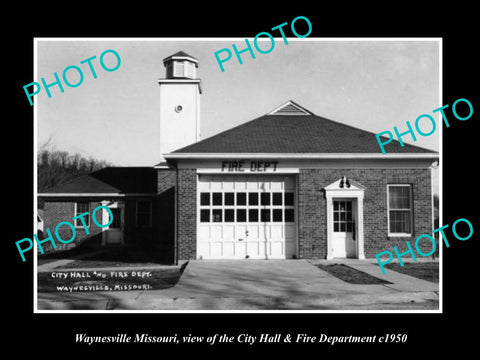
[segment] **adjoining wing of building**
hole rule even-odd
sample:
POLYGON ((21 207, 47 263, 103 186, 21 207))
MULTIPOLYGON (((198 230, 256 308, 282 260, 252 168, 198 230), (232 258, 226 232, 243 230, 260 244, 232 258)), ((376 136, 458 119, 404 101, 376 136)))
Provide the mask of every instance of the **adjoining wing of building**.
MULTIPOLYGON (((76 244, 94 235, 103 246, 142 246, 147 251, 159 251, 172 261, 198 259, 372 258, 378 253, 396 246, 405 252, 405 241, 432 231, 433 222, 431 165, 438 160, 438 153, 421 147, 391 142, 387 154, 382 154, 373 133, 318 116, 293 101, 288 101, 264 115, 206 139, 199 141, 201 82, 196 75, 198 61, 182 51, 164 59, 166 78, 158 80, 160 87, 160 138, 162 159, 153 167, 106 168, 39 195, 44 201, 44 228, 53 229, 60 221, 71 221, 74 216, 93 209, 100 204, 110 207, 114 215, 114 222, 107 228, 96 227, 89 221, 90 234, 78 223, 76 244)), ((108 222, 108 213, 97 214, 97 221, 108 222)), ((419 244, 426 247, 425 253, 430 252, 431 244, 419 244)))

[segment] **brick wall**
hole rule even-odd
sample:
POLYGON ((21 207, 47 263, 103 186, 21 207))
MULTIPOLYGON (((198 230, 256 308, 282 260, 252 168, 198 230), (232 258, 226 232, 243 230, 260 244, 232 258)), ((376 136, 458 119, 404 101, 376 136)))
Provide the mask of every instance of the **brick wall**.
MULTIPOLYGON (((54 251, 70 249, 82 243, 86 240, 101 233, 101 227, 97 227, 91 218, 88 227, 89 234, 87 234, 83 227, 75 228, 76 234, 75 238, 71 243, 65 244, 57 240, 55 233, 55 229, 60 222, 68 222, 75 225, 72 219, 75 215, 75 202, 71 201, 45 201, 44 206, 44 237, 47 237, 46 228, 50 229, 50 231, 57 247, 55 250, 50 241, 43 244, 41 244, 45 254, 54 251)), ((68 225, 63 225, 58 228, 58 235, 66 241, 72 237, 73 233, 71 229, 68 225)), ((90 202, 90 215, 95 208, 101 204, 98 202, 90 202)), ((96 211, 96 219, 98 223, 102 223, 102 211, 96 211)))
POLYGON ((179 260, 196 259, 196 226, 197 228, 196 213, 197 208, 196 199, 197 194, 196 183, 196 169, 178 169, 178 225, 177 229, 178 249, 178 253, 177 255, 179 260))
MULTIPOLYGON (((422 234, 432 234, 432 217, 431 184, 430 170, 418 169, 301 169, 298 176, 298 228, 299 258, 313 258, 324 259, 327 255, 327 225, 326 202, 324 188, 344 175, 366 187, 364 199, 364 250, 366 258, 374 258, 377 253, 387 250, 393 251, 395 245, 401 253, 406 251, 405 241, 409 240, 413 248, 416 237, 422 234), (412 184, 413 212, 413 233, 411 237, 388 237, 387 198, 387 184, 412 184)), ((196 169, 180 169, 178 173, 179 178, 178 205, 178 260, 196 259, 196 208, 196 169)), ((430 241, 425 240, 420 243, 420 249, 425 253, 429 253, 431 249, 430 241)))
MULTIPOLYGON (((299 258, 326 258, 327 252, 327 234, 326 201, 323 188, 344 176, 361 184, 366 187, 364 201, 364 245, 365 257, 372 258, 379 252, 387 250, 393 251, 393 247, 397 246, 400 252, 407 251, 405 241, 409 240, 413 248, 417 236, 424 234, 432 234, 432 217, 431 184, 430 170, 422 169, 317 169, 301 169, 298 177, 299 185, 298 203, 299 233, 299 258), (387 202, 387 184, 396 184, 412 184, 413 210, 413 235, 407 238, 388 237, 387 202)), ((429 253, 431 249, 431 243, 425 240, 419 246, 424 253, 429 253)))
POLYGON ((326 258, 327 242, 327 238, 326 203, 322 189, 333 181, 328 182, 329 176, 326 175, 324 170, 320 171, 318 170, 304 169, 299 172, 298 179, 298 244, 298 258, 326 258))

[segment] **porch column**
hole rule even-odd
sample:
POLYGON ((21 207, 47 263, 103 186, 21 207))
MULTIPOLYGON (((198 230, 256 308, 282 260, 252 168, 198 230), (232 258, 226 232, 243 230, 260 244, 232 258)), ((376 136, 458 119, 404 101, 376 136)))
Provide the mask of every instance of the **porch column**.
POLYGON ((326 195, 326 199, 327 221, 327 259, 333 259, 333 243, 332 245, 333 237, 333 198, 327 194, 326 195))
MULTIPOLYGON (((101 246, 105 246, 106 244, 106 230, 109 228, 107 227, 103 227, 101 228, 102 234, 101 246)), ((107 219, 109 215, 105 209, 103 207, 102 210, 102 225, 104 225, 109 221, 105 220, 107 219)), ((110 201, 104 200, 100 202, 102 206, 108 206, 110 203, 110 201)))
POLYGON ((364 236, 363 231, 364 227, 363 222, 363 192, 358 196, 357 201, 357 231, 358 237, 357 235, 358 247, 358 259, 365 259, 364 250, 364 236))

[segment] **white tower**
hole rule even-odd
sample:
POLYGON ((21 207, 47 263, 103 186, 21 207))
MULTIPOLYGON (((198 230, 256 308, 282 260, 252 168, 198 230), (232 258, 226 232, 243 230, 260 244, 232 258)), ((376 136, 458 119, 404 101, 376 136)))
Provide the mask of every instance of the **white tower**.
POLYGON ((196 76, 196 69, 198 66, 198 60, 182 51, 180 51, 162 60, 166 68, 166 78, 157 80, 160 86, 160 148, 161 158, 160 165, 167 165, 163 155, 184 147, 198 141, 200 137, 200 105, 201 81, 196 76))

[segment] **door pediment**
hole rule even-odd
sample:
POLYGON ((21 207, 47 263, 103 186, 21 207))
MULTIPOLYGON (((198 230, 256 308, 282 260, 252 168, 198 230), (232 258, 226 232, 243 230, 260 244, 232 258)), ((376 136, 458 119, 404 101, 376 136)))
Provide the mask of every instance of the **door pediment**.
POLYGON ((365 187, 357 182, 350 179, 344 176, 343 175, 340 179, 330 184, 323 189, 328 190, 336 190, 353 191, 360 190, 362 191, 366 189, 365 187))
POLYGON ((325 192, 325 196, 328 198, 344 198, 346 197, 363 199, 364 195, 365 187, 357 182, 346 177, 342 176, 340 179, 330 184, 324 188, 325 192))

